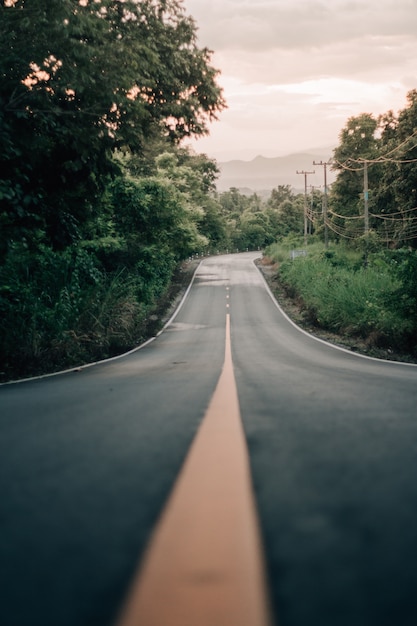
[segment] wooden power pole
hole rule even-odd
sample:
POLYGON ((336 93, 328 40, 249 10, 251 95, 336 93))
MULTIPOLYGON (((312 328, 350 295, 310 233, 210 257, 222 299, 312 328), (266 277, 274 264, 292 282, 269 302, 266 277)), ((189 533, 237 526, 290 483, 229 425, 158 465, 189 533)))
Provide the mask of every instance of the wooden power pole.
POLYGON ((316 172, 314 171, 298 171, 297 169, 296 173, 304 175, 305 186, 304 197, 304 244, 306 247, 307 243, 307 232, 308 228, 307 217, 307 177, 309 174, 313 174, 316 172))
POLYGON ((323 166, 324 170, 324 185, 323 208, 323 214, 324 228, 325 248, 328 249, 328 235, 327 214, 327 210, 328 206, 327 201, 327 166, 331 163, 322 161, 318 162, 313 161, 313 165, 318 165, 323 166))

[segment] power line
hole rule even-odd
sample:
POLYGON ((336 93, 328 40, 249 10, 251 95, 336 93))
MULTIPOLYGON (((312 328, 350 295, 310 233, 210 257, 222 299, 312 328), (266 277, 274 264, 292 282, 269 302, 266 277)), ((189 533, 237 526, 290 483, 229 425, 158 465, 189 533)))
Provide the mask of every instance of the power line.
POLYGON ((370 213, 371 216, 377 219, 402 222, 406 219, 408 221, 417 221, 417 216, 413 217, 408 217, 404 214, 417 210, 417 206, 403 211, 398 211, 394 213, 390 214, 384 214, 386 215, 370 213), (396 217, 396 216, 401 214, 402 218, 396 217))
POLYGON ((331 164, 335 164, 341 169, 348 170, 346 171, 358 172, 363 170, 363 167, 357 168, 349 167, 347 164, 355 161, 352 159, 348 159, 343 163, 335 159, 333 159, 331 164))
POLYGON ((411 139, 417 135, 417 128, 414 132, 401 143, 399 144, 395 147, 389 152, 382 156, 381 158, 385 158, 402 147, 403 146, 411 139))
POLYGON ((356 220, 360 219, 363 220, 363 216, 360 215, 356 216, 344 216, 339 214, 335 212, 331 209, 329 209, 328 213, 338 218, 340 218, 344 220, 356 220))
POLYGON ((353 240, 357 239, 359 235, 356 233, 351 233, 342 227, 337 226, 329 220, 328 219, 327 224, 328 228, 340 236, 347 239, 353 240))
MULTIPOLYGON (((401 150, 405 151, 417 147, 415 142, 407 148, 407 144, 413 139, 417 137, 417 128, 413 133, 396 146, 384 154, 374 158, 350 158, 343 162, 334 159, 325 164, 332 164, 337 169, 353 172, 363 172, 363 192, 364 212, 363 216, 341 216, 330 209, 329 214, 344 221, 360 219, 364 221, 364 231, 347 229, 339 224, 335 224, 325 216, 324 224, 338 235, 349 239, 354 239, 362 234, 369 235, 369 217, 383 221, 385 241, 390 241, 394 240, 401 241, 417 238, 417 216, 408 215, 413 211, 417 211, 417 207, 396 212, 390 215, 380 215, 369 212, 368 168, 375 164, 394 164, 417 163, 417 158, 406 159, 393 157, 401 150)), ((313 161, 313 165, 324 165, 323 162, 317 163, 313 161)))
MULTIPOLYGON (((417 158, 413 159, 388 159, 389 156, 399 150, 409 142, 412 138, 417 137, 417 129, 415 129, 412 134, 388 152, 373 159, 360 157, 356 158, 348 158, 343 163, 335 159, 331 162, 337 164, 338 167, 351 171, 359 171, 363 168, 355 168, 349 167, 348 163, 364 163, 365 161, 369 164, 384 163, 408 163, 417 162, 417 158)), ((414 144, 410 149, 416 147, 414 144)))
MULTIPOLYGON (((413 217, 405 220, 396 219, 388 223, 384 221, 382 230, 378 230, 378 237, 380 241, 388 243, 394 241, 407 241, 417 238, 417 217, 413 217)), ((341 237, 352 240, 356 239, 363 235, 363 229, 355 228, 351 229, 328 220, 327 225, 334 233, 341 237)), ((359 219, 364 219, 362 215, 359 219)))

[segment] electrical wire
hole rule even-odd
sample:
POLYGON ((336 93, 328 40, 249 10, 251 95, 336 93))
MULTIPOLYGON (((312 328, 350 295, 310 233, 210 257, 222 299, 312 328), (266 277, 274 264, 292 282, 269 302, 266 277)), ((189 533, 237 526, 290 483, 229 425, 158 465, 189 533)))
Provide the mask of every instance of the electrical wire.
MULTIPOLYGON (((373 159, 369 159, 361 157, 357 158, 349 158, 343 163, 335 159, 331 160, 340 168, 350 171, 362 171, 364 167, 356 168, 349 167, 348 163, 366 163, 370 165, 381 163, 396 163, 400 164, 417 162, 417 158, 413 159, 389 159, 387 157, 400 149, 409 142, 412 138, 417 136, 417 128, 413 133, 387 153, 378 157, 373 159)), ((410 149, 416 147, 414 144, 410 149)))
MULTIPOLYGON (((413 211, 417 211, 417 207, 413 207, 413 208, 403 210, 387 214, 387 217, 389 217, 397 215, 402 215, 413 211)), ((374 214, 369 214, 372 215, 374 217, 380 217, 383 219, 386 217, 381 215, 383 214, 378 215, 374 214)))
POLYGON ((329 209, 328 210, 328 214, 330 214, 338 218, 340 218, 344 220, 353 220, 364 219, 364 216, 358 215, 360 216, 345 216, 335 213, 333 210, 329 209))
POLYGON ((417 216, 413 217, 406 217, 405 214, 403 218, 397 217, 384 216, 371 213, 369 213, 369 216, 374 218, 382 220, 382 221, 394 223, 394 222, 401 223, 408 222, 413 223, 417 223, 417 216))
POLYGON ((338 168, 343 169, 349 171, 356 172, 363 171, 363 167, 357 168, 353 168, 348 166, 347 163, 352 162, 358 162, 353 159, 348 159, 343 163, 335 159, 333 159, 331 164, 335 163, 340 167, 338 168))
POLYGON ((348 239, 353 240, 357 239, 358 236, 354 234, 347 234, 347 232, 337 227, 331 222, 326 222, 327 227, 338 235, 344 238, 348 239))
MULTIPOLYGON (((400 227, 396 226, 393 224, 388 227, 385 225, 384 231, 378 231, 378 237, 381 242, 406 241, 412 240, 417 238, 417 224, 415 220, 411 223, 407 223, 400 227)), ((330 220, 326 220, 327 227, 339 236, 347 239, 354 240, 364 235, 364 231, 361 229, 350 230, 342 226, 337 225, 330 220)))
POLYGON ((391 154, 395 152, 404 146, 411 139, 416 136, 417 136, 417 128, 414 132, 401 143, 396 146, 390 151, 384 155, 381 156, 381 158, 385 158, 384 159, 391 154))

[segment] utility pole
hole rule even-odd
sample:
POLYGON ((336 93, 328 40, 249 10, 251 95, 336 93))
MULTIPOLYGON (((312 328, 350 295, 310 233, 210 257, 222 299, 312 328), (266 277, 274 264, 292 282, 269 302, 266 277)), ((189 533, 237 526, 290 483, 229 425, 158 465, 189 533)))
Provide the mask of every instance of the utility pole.
POLYGON ((368 178, 368 163, 365 159, 364 164, 364 232, 366 236, 369 231, 369 210, 368 203, 369 199, 368 178))
POLYGON ((315 189, 319 189, 322 187, 319 185, 317 186, 313 185, 309 185, 310 191, 311 189, 310 210, 309 223, 308 227, 308 231, 311 236, 312 232, 312 228, 314 223, 314 191, 315 189))
POLYGON ((324 230, 325 244, 325 248, 328 249, 328 236, 327 213, 327 166, 331 163, 322 161, 318 162, 313 161, 313 165, 318 165, 323 166, 324 170, 324 186, 323 209, 324 230))
POLYGON ((369 243, 368 239, 369 229, 369 209, 368 202, 369 198, 368 179, 368 163, 365 159, 364 164, 364 218, 364 224, 365 244, 365 248, 364 263, 365 269, 368 265, 368 259, 369 243))
POLYGON ((304 175, 305 186, 304 197, 304 244, 306 247, 307 243, 307 177, 309 174, 313 174, 316 172, 314 171, 298 171, 297 169, 296 173, 304 175))

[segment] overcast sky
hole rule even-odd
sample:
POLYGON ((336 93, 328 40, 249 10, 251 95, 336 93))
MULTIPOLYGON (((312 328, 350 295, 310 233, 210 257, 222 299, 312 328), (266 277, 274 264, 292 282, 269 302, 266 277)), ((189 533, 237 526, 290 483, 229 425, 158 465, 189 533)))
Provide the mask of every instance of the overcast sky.
POLYGON ((260 154, 267 157, 285 155, 305 149, 337 145, 339 133, 349 117, 365 112, 377 115, 392 110, 396 113, 406 107, 406 93, 417 86, 417 0, 183 0, 186 11, 194 17, 198 26, 199 44, 214 51, 212 64, 222 72, 218 80, 223 88, 228 107, 220 116, 220 120, 210 126, 210 136, 192 143, 195 149, 221 161, 235 158, 249 160, 260 154))

